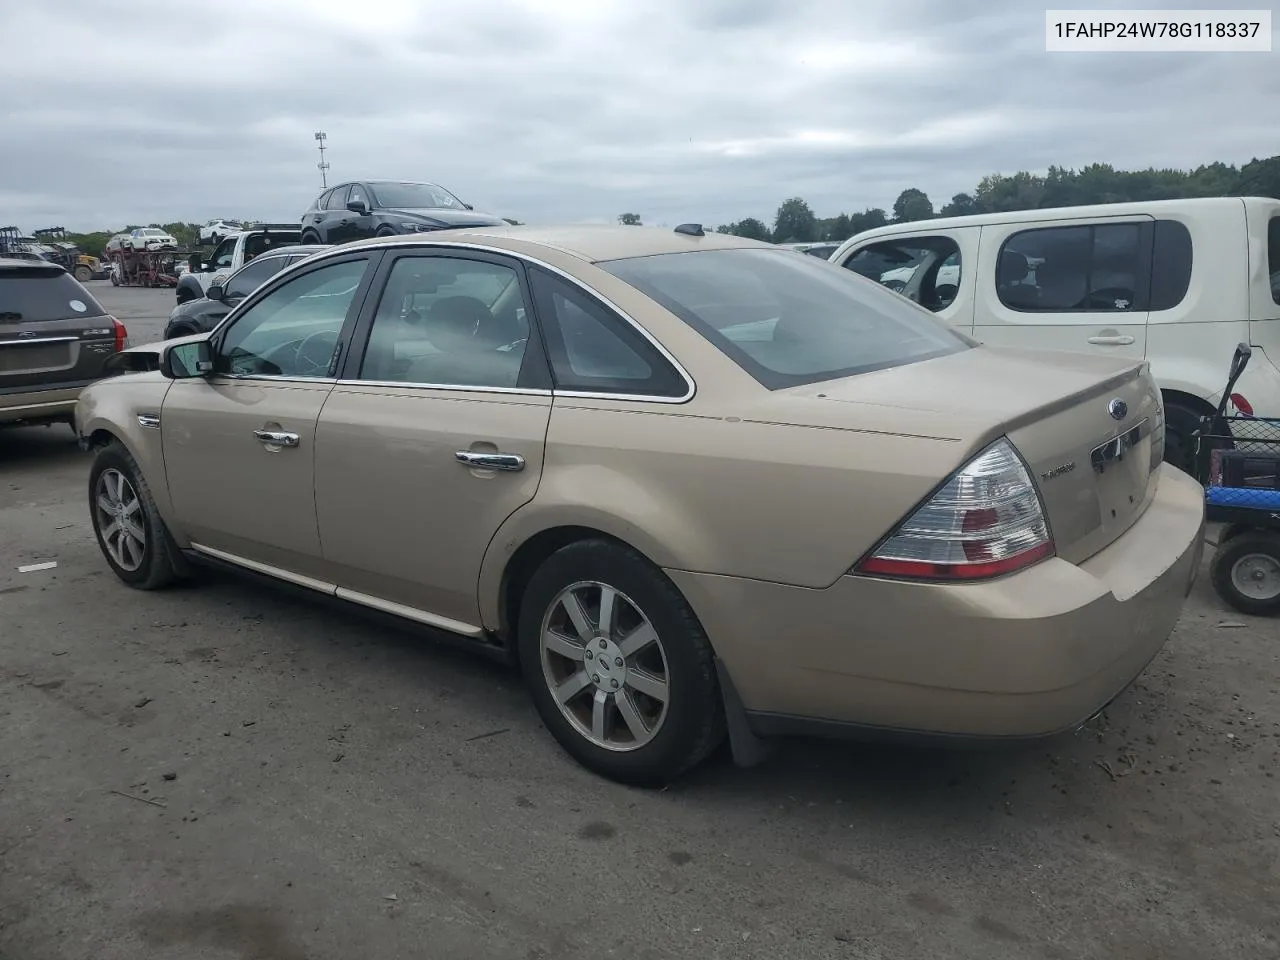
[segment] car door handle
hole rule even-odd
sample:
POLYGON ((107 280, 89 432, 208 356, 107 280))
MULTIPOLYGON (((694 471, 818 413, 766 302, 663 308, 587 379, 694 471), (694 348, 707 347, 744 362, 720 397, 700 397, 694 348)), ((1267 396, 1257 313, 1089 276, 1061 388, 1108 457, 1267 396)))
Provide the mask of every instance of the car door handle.
POLYGON ((507 471, 514 472, 524 470, 525 460, 521 455, 498 453, 480 453, 469 451, 456 451, 455 456, 457 461, 472 468, 507 471))
POLYGON ((254 429, 254 437, 264 444, 285 447, 297 447, 300 442, 300 437, 297 433, 258 429, 254 429))
POLYGON ((1088 337, 1088 343, 1096 345, 1129 345, 1134 343, 1134 337, 1129 335, 1100 335, 1088 337))

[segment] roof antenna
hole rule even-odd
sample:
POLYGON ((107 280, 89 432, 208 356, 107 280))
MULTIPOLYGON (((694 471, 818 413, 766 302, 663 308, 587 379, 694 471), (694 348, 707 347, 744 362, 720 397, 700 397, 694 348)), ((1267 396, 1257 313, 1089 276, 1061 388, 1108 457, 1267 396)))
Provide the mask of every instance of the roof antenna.
POLYGON ((685 223, 677 226, 673 231, 677 233, 698 237, 706 236, 702 225, 697 223, 685 223))

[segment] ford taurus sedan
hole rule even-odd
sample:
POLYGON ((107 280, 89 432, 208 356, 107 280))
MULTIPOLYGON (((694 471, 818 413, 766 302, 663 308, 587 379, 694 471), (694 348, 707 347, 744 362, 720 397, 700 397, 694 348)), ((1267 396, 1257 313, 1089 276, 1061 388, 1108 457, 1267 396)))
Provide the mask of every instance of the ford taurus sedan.
POLYGON ((1076 727, 1125 689, 1166 642, 1197 570, 1203 537, 1202 490, 1162 461, 1162 407, 1146 365, 1108 358, 985 348, 868 279, 785 249, 683 225, 674 231, 640 227, 498 228, 358 241, 287 267, 239 304, 216 331, 126 351, 130 370, 87 388, 76 411, 82 445, 95 451, 88 487, 91 520, 107 564, 125 584, 151 590, 188 575, 197 563, 224 564, 445 631, 520 664, 543 722, 568 752, 589 768, 626 783, 666 783, 704 758, 728 735, 735 758, 750 763, 777 734, 862 735, 877 731, 999 739, 1047 735, 1076 727))

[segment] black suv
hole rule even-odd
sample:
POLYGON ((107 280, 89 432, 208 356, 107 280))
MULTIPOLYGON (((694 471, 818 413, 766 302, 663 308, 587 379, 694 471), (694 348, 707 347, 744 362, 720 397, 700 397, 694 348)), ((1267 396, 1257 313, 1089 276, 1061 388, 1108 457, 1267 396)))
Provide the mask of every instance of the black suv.
POLYGON ((328 249, 325 245, 293 245, 274 248, 257 256, 221 283, 210 287, 205 297, 183 302, 173 309, 164 332, 164 340, 210 331, 243 299, 286 266, 321 250, 328 249))
POLYGON ((76 402, 82 388, 106 375, 104 363, 127 346, 126 328, 106 311, 82 285, 60 265, 44 261, 0 257, 0 425, 73 421, 76 402))
POLYGON ((506 221, 499 217, 477 212, 443 187, 429 183, 394 181, 364 181, 343 183, 321 194, 301 218, 302 244, 338 244, 368 237, 418 233, 453 228, 505 225, 506 221))

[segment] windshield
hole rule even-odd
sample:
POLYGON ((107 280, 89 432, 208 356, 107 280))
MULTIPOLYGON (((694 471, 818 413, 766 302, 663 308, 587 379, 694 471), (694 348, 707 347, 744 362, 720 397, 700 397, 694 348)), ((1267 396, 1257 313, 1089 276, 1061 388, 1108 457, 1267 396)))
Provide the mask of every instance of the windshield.
POLYGON ((399 182, 401 183, 378 183, 370 185, 375 198, 375 206, 379 208, 442 208, 465 209, 465 205, 456 197, 442 187, 427 183, 399 182))
POLYGON ((769 389, 778 389, 915 362, 968 349, 973 343, 923 309, 873 283, 816 258, 779 250, 747 248, 667 254, 601 263, 602 268, 634 286, 684 320, 769 389))
POLYGON ((136 231, 136 234, 140 236, 164 236, 165 234, 162 230, 153 228, 147 228, 136 231))
POLYGON ((6 269, 0 273, 0 323, 41 322, 82 317, 99 317, 106 312, 92 296, 67 273, 39 267, 6 269))

